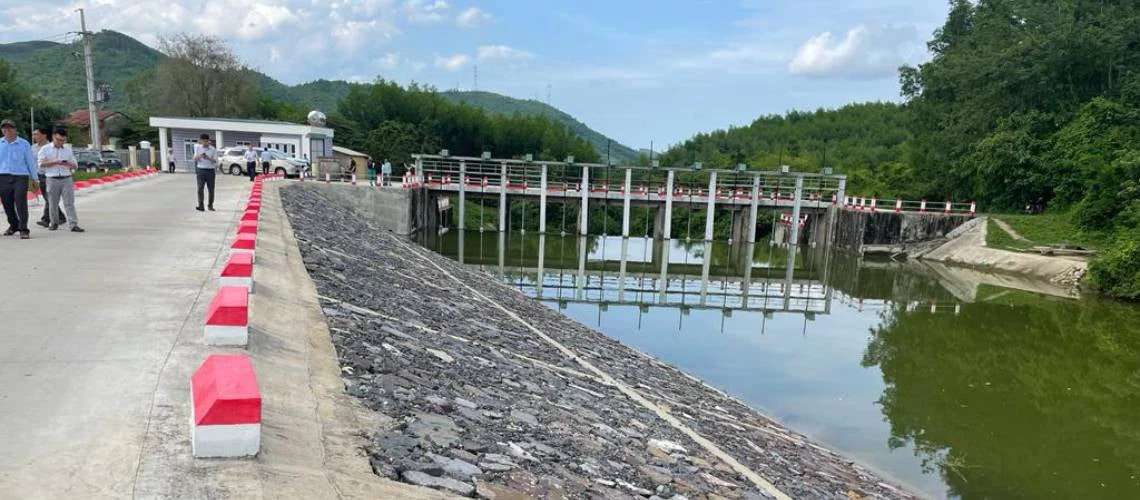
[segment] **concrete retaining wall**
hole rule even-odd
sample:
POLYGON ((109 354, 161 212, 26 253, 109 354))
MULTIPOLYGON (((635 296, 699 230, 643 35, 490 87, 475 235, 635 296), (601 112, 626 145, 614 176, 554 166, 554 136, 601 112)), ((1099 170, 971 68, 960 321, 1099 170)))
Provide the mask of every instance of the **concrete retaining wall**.
POLYGON ((964 215, 946 215, 937 213, 919 214, 884 212, 873 212, 844 210, 836 213, 837 221, 835 228, 834 244, 843 249, 859 252, 866 246, 904 245, 929 241, 945 237, 950 232, 972 218, 964 215))
MULTIPOLYGON (((418 221, 416 216, 417 198, 427 198, 421 190, 409 190, 388 188, 378 189, 362 184, 355 186, 343 183, 326 184, 322 182, 306 182, 293 184, 289 189, 304 189, 318 192, 336 204, 356 212, 373 224, 399 235, 409 235, 416 231, 424 221, 418 221)), ((420 199, 421 205, 425 201, 420 199)))

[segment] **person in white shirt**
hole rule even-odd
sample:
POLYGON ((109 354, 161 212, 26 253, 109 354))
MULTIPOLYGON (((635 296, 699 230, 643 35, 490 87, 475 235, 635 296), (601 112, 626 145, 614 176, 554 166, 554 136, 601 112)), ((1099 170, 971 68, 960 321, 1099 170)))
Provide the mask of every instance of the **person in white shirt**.
POLYGON ((208 210, 214 211, 213 203, 215 198, 216 169, 217 161, 217 150, 210 142, 209 134, 203 133, 199 139, 199 143, 194 146, 194 155, 192 159, 196 167, 197 189, 197 211, 203 211, 207 208, 203 206, 203 188, 207 187, 209 192, 208 201, 208 210))
POLYGON ((261 165, 263 174, 268 174, 271 166, 271 162, 273 158, 268 146, 263 146, 263 149, 260 155, 261 165))
MULTIPOLYGON (((37 155, 43 146, 49 145, 52 136, 52 132, 47 126, 38 126, 33 129, 32 137, 33 141, 32 148, 33 154, 37 155)), ((48 185, 45 174, 41 169, 39 176, 40 193, 44 201, 44 206, 41 218, 35 223, 46 228, 50 225, 51 219, 49 215, 49 207, 47 191, 48 185)), ((66 222, 66 220, 57 208, 56 213, 60 218, 60 223, 66 222)))
POLYGON ((255 152, 250 144, 243 156, 246 161, 246 166, 247 174, 251 182, 254 181, 256 173, 256 167, 258 156, 256 152, 255 152))
POLYGON ((72 150, 65 145, 67 138, 67 129, 60 127, 53 131, 51 143, 41 147, 38 153, 38 163, 47 181, 47 199, 50 217, 50 224, 47 229, 54 231, 58 229, 60 222, 60 202, 63 201, 63 209, 66 213, 66 221, 72 232, 82 233, 86 231, 78 225, 74 199, 74 185, 72 175, 78 165, 72 150))

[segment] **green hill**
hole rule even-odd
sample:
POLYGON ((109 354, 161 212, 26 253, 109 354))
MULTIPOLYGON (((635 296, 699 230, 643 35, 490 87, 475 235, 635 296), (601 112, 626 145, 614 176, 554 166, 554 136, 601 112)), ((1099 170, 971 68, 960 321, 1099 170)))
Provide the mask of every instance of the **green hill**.
MULTIPOLYGON (((65 113, 84 107, 87 103, 81 45, 74 43, 65 44, 41 41, 0 44, 0 58, 8 61, 17 72, 17 81, 65 113)), ((93 55, 96 82, 109 84, 113 88, 112 97, 105 107, 131 113, 142 108, 141 103, 133 102, 131 93, 127 92, 128 82, 146 80, 165 55, 123 33, 105 30, 94 35, 93 55)), ((508 115, 543 116, 569 127, 571 131, 587 140, 604 159, 608 147, 612 157, 619 161, 636 161, 639 153, 591 129, 568 114, 535 100, 522 100, 488 92, 469 92, 447 91, 440 94, 451 102, 462 102, 494 114, 508 115)), ((308 110, 315 109, 328 113, 336 111, 338 103, 355 84, 339 80, 317 80, 294 86, 284 84, 260 72, 251 70, 252 76, 258 85, 261 95, 308 110)))
POLYGON ((608 146, 611 157, 617 161, 632 162, 638 159, 638 152, 625 145, 621 144, 590 128, 567 113, 536 100, 522 100, 490 92, 476 91, 445 91, 440 94, 453 102, 462 103, 483 109, 491 113, 506 115, 518 114, 523 115, 545 116, 554 121, 565 124, 576 134, 584 138, 593 145, 604 160, 608 146))
MULTIPOLYGON (((0 44, 0 58, 7 60, 16 72, 18 82, 62 111, 67 112, 84 107, 86 103, 85 71, 82 56, 82 47, 77 43, 64 44, 51 42, 19 42, 8 44, 0 44)), ((125 110, 136 108, 135 103, 129 102, 125 92, 121 92, 130 78, 155 67, 162 56, 161 53, 130 37, 113 31, 103 31, 95 35, 92 47, 96 81, 111 85, 113 92, 109 107, 125 110)))

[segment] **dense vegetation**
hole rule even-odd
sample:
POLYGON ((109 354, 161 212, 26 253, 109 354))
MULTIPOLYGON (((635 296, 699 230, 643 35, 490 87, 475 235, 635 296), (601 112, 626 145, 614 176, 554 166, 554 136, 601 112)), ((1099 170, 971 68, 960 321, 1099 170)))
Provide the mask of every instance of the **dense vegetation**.
POLYGON ((602 134, 593 130, 570 115, 537 100, 522 100, 483 91, 453 91, 440 92, 442 96, 453 102, 480 108, 490 113, 505 116, 519 115, 528 116, 544 116, 553 121, 564 124, 577 135, 587 140, 603 158, 608 154, 611 159, 624 163, 635 162, 638 158, 638 153, 625 145, 615 142, 602 134))
POLYGON ((782 161, 799 169, 817 169, 826 164, 849 176, 852 191, 910 197, 923 196, 978 200, 988 211, 1012 211, 1040 198, 1055 212, 1068 212, 1077 230, 1113 236, 1117 244, 1094 263, 1090 277, 1093 286, 1119 297, 1140 298, 1138 253, 1140 218, 1140 50, 1140 3, 1112 1, 952 0, 947 20, 928 44, 933 59, 922 65, 899 69, 903 105, 877 104, 855 105, 836 110, 762 117, 750 126, 699 135, 664 155, 667 161, 700 161, 721 167, 744 161, 756 168, 773 168, 782 161))
POLYGON ((342 111, 331 119, 336 128, 339 142, 378 158, 406 161, 414 153, 447 149, 454 155, 477 156, 485 151, 491 151, 498 157, 509 157, 532 153, 538 159, 562 159, 571 154, 582 161, 598 161, 599 155, 588 142, 574 134, 566 127, 540 116, 510 115, 492 115, 478 108, 451 102, 432 89, 412 85, 406 88, 392 82, 379 81, 368 85, 353 85, 337 107, 342 111))

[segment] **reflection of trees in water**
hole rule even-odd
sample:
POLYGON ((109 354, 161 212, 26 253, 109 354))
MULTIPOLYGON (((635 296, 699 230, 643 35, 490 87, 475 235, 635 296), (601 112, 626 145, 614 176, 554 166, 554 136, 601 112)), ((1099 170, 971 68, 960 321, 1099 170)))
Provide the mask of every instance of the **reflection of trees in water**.
POLYGON ((1120 304, 1097 302, 1059 302, 1014 292, 1019 305, 975 304, 963 307, 960 315, 897 312, 873 331, 862 365, 879 367, 887 386, 878 403, 891 426, 890 446, 895 449, 911 442, 929 470, 939 472, 955 494, 967 498, 1081 498, 1091 495, 1106 498, 1140 498, 1140 371, 1140 309, 1120 304))

